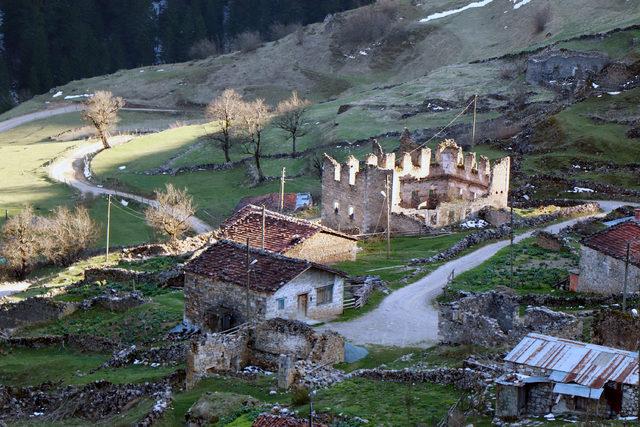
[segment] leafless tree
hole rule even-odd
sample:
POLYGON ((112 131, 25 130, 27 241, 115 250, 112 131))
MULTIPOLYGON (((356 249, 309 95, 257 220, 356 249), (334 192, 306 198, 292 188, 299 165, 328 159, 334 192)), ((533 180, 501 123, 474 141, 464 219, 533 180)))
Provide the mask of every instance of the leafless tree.
POLYGON ((44 229, 42 234, 47 237, 43 239, 43 248, 42 253, 46 259, 56 265, 67 265, 78 259, 81 253, 97 241, 98 233, 98 228, 96 224, 90 216, 88 210, 83 207, 79 207, 72 211, 65 207, 58 207, 51 218, 43 219, 42 224, 44 229))
POLYGON ((301 29, 302 25, 299 23, 281 24, 283 23, 273 23, 269 28, 269 33, 272 40, 278 40, 283 38, 290 34, 295 33, 301 29))
POLYGON ((209 121, 217 121, 220 126, 220 132, 212 136, 219 144, 224 153, 226 163, 230 162, 231 134, 232 128, 238 124, 240 112, 243 107, 244 102, 240 94, 232 89, 227 89, 217 98, 212 101, 208 106, 206 110, 206 115, 209 121))
POLYGON ((296 144, 297 138, 301 137, 307 134, 304 123, 308 109, 311 103, 307 100, 300 98, 297 92, 293 91, 290 98, 282 101, 278 104, 275 113, 276 116, 273 122, 274 126, 288 133, 289 137, 292 141, 292 152, 296 154, 296 144))
POLYGON ((255 31, 246 31, 239 34, 235 39, 233 43, 236 49, 246 53, 253 51, 259 48, 262 44, 262 38, 259 32, 255 31))
POLYGON ((261 167, 262 147, 262 134, 266 125, 271 118, 271 111, 269 107, 262 98, 249 102, 244 102, 241 109, 239 131, 243 139, 243 143, 246 153, 252 155, 254 159, 255 165, 258 175, 258 182, 263 182, 265 178, 261 167))
POLYGON ((198 41, 193 44, 189 50, 189 57, 193 59, 204 59, 209 57, 216 56, 220 54, 220 50, 216 42, 212 40, 204 38, 198 41))
POLYGON ((145 216, 149 225, 161 233, 167 235, 170 239, 172 245, 190 228, 188 220, 195 214, 196 208, 192 198, 186 191, 175 188, 172 184, 166 184, 164 191, 156 190, 156 203, 145 210, 145 216))
POLYGON ((41 229, 38 224, 39 220, 31 207, 27 207, 18 214, 10 218, 4 225, 2 229, 2 240, 0 244, 0 254, 6 261, 9 267, 18 279, 24 279, 36 264, 41 255, 42 242, 41 229))
POLYGON ((334 36, 339 46, 344 46, 351 48, 362 46, 363 44, 375 42, 383 37, 391 27, 394 20, 392 16, 388 14, 386 10, 375 5, 371 5, 353 11, 341 25, 337 30, 334 36))
POLYGON ((118 112, 125 104, 123 98, 119 97, 114 97, 112 93, 108 91, 96 91, 94 95, 86 101, 83 116, 84 120, 88 122, 95 127, 97 133, 105 149, 111 148, 108 142, 109 131, 118 121, 118 112))

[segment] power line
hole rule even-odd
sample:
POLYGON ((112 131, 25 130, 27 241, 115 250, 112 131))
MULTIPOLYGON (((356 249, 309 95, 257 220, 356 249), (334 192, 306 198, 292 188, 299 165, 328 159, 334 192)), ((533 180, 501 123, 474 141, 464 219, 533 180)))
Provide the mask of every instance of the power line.
POLYGON ((468 110, 471 105, 475 102, 475 97, 474 99, 470 101, 462 111, 457 115, 446 125, 425 142, 421 144, 417 147, 409 152, 409 154, 410 154, 419 149, 423 147, 434 139, 438 136, 454 122, 468 110))
POLYGON ((115 203, 112 203, 111 205, 122 211, 122 212, 138 219, 145 220, 147 219, 140 213, 136 211, 130 210, 132 211, 127 210, 124 208, 115 203), (135 212, 137 213, 132 213, 135 212))

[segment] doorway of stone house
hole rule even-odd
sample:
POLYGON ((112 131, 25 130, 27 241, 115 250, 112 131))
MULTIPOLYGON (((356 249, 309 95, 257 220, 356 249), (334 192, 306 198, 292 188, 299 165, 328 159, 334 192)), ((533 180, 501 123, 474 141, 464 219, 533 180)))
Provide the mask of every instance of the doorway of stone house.
POLYGON ((302 294, 298 295, 298 317, 301 318, 306 318, 307 314, 308 300, 308 294, 304 293, 306 294, 302 294))

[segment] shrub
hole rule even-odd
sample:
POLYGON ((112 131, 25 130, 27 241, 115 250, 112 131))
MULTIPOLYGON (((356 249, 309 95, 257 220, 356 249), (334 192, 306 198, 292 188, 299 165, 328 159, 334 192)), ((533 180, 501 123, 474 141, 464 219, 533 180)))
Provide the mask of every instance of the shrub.
POLYGON ((534 34, 538 34, 542 33, 545 29, 551 17, 551 12, 548 5, 540 9, 536 12, 534 16, 534 34))
POLYGON ((209 39, 201 39, 193 44, 189 50, 189 57, 192 59, 204 59, 209 57, 216 56, 221 53, 217 43, 209 39))
POLYGON ((260 33, 256 31, 245 31, 237 36, 233 44, 236 50, 239 50, 243 52, 250 52, 255 50, 259 48, 262 44, 262 39, 260 33))
POLYGON ((271 40, 278 40, 283 38, 292 33, 296 33, 302 29, 302 25, 299 23, 281 24, 283 23, 273 23, 269 29, 269 33, 271 40))
POLYGON ((297 387, 292 390, 291 397, 291 402, 293 406, 302 406, 310 402, 309 394, 309 390, 305 387, 297 387))

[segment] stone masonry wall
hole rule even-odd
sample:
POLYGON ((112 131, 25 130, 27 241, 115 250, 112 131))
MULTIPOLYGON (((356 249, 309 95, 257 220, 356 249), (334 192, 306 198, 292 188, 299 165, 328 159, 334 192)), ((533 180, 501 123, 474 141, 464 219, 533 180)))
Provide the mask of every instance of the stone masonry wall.
POLYGON ((221 372, 235 372, 241 370, 249 361, 248 345, 249 337, 243 330, 239 333, 234 335, 214 334, 204 334, 192 340, 186 359, 187 370, 187 387, 190 388, 201 378, 210 373, 221 372))
POLYGON ((207 320, 212 314, 227 310, 232 316, 234 325, 242 324, 249 320, 257 320, 264 319, 266 314, 266 302, 269 295, 249 290, 249 313, 251 313, 251 319, 246 319, 246 292, 239 286, 222 282, 217 282, 212 279, 190 273, 185 273, 185 285, 184 289, 185 299, 185 308, 184 319, 187 324, 195 325, 206 331, 212 331, 211 326, 207 324, 207 320))
POLYGON ((295 258, 299 258, 322 264, 329 264, 341 261, 352 261, 356 259, 357 247, 357 241, 334 235, 322 232, 316 234, 287 252, 284 255, 295 258))
POLYGON ((553 383, 535 383, 527 386, 527 407, 526 412, 528 415, 543 416, 549 413, 554 404, 553 383))
POLYGON ((621 411, 620 416, 626 417, 631 416, 636 416, 640 415, 638 411, 638 401, 640 397, 638 393, 638 389, 637 386, 634 386, 623 384, 622 389, 623 394, 622 403, 622 407, 621 411))
MULTIPOLYGON (((582 292, 590 292, 606 294, 619 294, 623 292, 625 272, 625 261, 617 259, 585 246, 581 246, 580 269, 580 273, 577 291, 582 292)), ((630 263, 628 275, 628 287, 627 291, 630 293, 637 292, 640 286, 640 268, 630 263)))
POLYGON ((79 306, 73 303, 67 303, 54 301, 50 298, 34 297, 16 303, 0 305, 0 329, 9 329, 42 323, 58 319, 73 313, 79 306))

